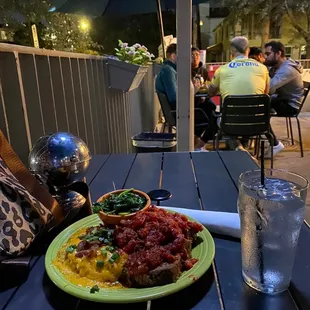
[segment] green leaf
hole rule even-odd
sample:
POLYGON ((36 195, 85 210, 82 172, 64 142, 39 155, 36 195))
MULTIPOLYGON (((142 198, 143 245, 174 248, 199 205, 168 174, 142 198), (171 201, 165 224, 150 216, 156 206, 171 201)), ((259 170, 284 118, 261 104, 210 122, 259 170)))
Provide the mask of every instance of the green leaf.
POLYGON ((102 269, 104 266, 104 261, 102 260, 97 260, 96 262, 96 266, 98 269, 102 269))
POLYGON ((107 257, 108 251, 104 249, 101 249, 101 252, 104 257, 107 257))
POLYGON ((115 250, 113 246, 106 246, 105 249, 110 252, 114 251, 115 250))
POLYGON ((109 260, 110 263, 113 263, 117 261, 120 257, 120 256, 118 252, 114 252, 109 260))
POLYGON ((76 250, 77 246, 75 245, 70 245, 70 246, 66 248, 66 253, 72 253, 76 250))
POLYGON ((99 288, 98 285, 93 286, 90 290, 90 293, 93 294, 96 292, 99 292, 99 288))

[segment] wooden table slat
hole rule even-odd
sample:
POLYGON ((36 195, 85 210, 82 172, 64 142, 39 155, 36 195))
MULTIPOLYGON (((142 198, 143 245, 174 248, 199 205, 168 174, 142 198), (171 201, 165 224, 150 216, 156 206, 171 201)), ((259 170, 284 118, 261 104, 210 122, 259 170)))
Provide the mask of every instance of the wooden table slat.
MULTIPOLYGON (((8 287, 8 285, 7 281, 0 280, 0 309, 4 309, 3 308, 7 303, 15 291, 18 289, 19 285, 16 285, 16 283, 13 284, 17 286, 14 286, 8 287)), ((37 261, 39 257, 35 256, 31 258, 29 265, 29 269, 31 272, 31 270, 37 261)), ((7 275, 1 274, 1 278, 0 279, 5 278, 6 278, 7 275)))
MULTIPOLYGON (((190 154, 188 153, 165 153, 164 155, 162 183, 162 188, 169 190, 173 194, 172 199, 162 203, 162 205, 195 209, 200 209, 200 205, 190 154)), ((152 301, 151 306, 151 310, 156 310, 165 309, 169 305, 173 304, 176 309, 192 309, 199 310, 205 309, 216 310, 221 309, 219 298, 214 278, 214 274, 211 265, 208 272, 194 284, 176 294, 152 301)))
POLYGON ((184 310, 192 309, 199 310, 219 310, 221 309, 216 289, 214 282, 214 276, 212 266, 210 266, 209 270, 196 282, 187 288, 178 292, 174 294, 163 298, 157 299, 152 301, 152 305, 151 309, 168 309, 167 305, 173 305, 173 309, 184 310))
POLYGON ((99 197, 108 192, 114 190, 112 181, 114 182, 117 189, 121 189, 126 181, 129 171, 135 159, 136 154, 112 154, 104 164, 100 171, 95 177, 92 182, 90 186, 91 194, 92 201, 96 201, 99 197))
MULTIPOLYGON (((232 212, 236 211, 238 178, 241 173, 258 167, 245 152, 211 152, 209 153, 163 153, 162 188, 169 190, 173 195, 172 199, 162 204, 178 207, 197 209, 202 205, 204 209, 209 210, 232 212)), ((215 262, 220 292, 225 310, 285 310, 310 309, 310 292, 307 288, 310 275, 310 252, 307 251, 310 237, 310 231, 307 225, 303 225, 299 241, 290 290, 275 296, 261 294, 251 289, 243 282, 241 274, 241 263, 240 242, 220 236, 215 236, 216 251, 215 262)), ((162 159, 162 153, 152 154, 133 154, 125 155, 119 154, 94 156, 87 174, 87 180, 90 187, 93 201, 97 199, 100 195, 113 189, 113 180, 117 188, 128 187, 134 187, 146 191, 157 188, 159 184, 162 159)), ((11 310, 27 309, 31 310, 68 309, 89 310, 102 308, 106 305, 80 300, 63 292, 51 282, 45 272, 43 255, 37 259, 33 258, 31 271, 27 280, 19 287, 0 291, 0 309, 11 310)), ((212 267, 211 266, 207 273, 194 284, 178 293, 147 303, 133 304, 121 304, 110 306, 114 309, 160 310, 172 305, 179 310, 195 309, 222 310, 212 267)))
POLYGON ((213 211, 217 211, 236 212, 237 210, 236 206, 230 201, 237 201, 237 194, 236 189, 230 178, 224 165, 217 152, 211 152, 206 155, 200 152, 192 152, 192 158, 194 167, 202 204, 204 210, 213 211))
POLYGON ((309 249, 310 233, 310 229, 304 223, 303 225, 300 234, 295 260, 292 276, 290 290, 298 306, 302 309, 310 309, 310 291, 309 287, 310 271, 310 253, 309 249))
POLYGON ((80 302, 77 309, 75 310, 102 310, 106 309, 117 310, 148 310, 147 307, 147 302, 137 303, 115 304, 107 305, 109 304, 107 304, 91 302, 84 300, 80 300, 80 302))
POLYGON ((190 154, 185 152, 183 153, 164 153, 163 171, 162 178, 162 188, 167 190, 171 192, 172 196, 170 200, 164 202, 161 204, 168 206, 179 207, 191 209, 201 209, 196 185, 195 182, 191 161, 190 154))
POLYGON ((217 152, 223 161, 230 175, 236 186, 237 188, 238 186, 238 179, 241 173, 248 170, 259 169, 258 165, 253 161, 247 152, 239 151, 225 151, 221 152, 217 152))
POLYGON ((90 185, 97 173, 99 173, 100 170, 110 155, 97 155, 93 156, 90 162, 90 165, 87 172, 86 177, 87 184, 90 185))
POLYGON ((61 290, 53 284, 46 274, 44 264, 45 254, 38 259, 38 260, 34 266, 28 278, 19 288, 6 308, 6 310, 18 310, 22 309, 29 310, 72 309, 73 310, 77 307, 79 300, 61 290))
POLYGON ((216 238, 215 237, 216 249, 216 258, 215 256, 217 270, 220 280, 220 284, 225 307, 225 310, 236 310, 234 309, 243 310, 297 310, 296 306, 288 291, 276 296, 262 294, 248 287, 242 280, 241 267, 241 247, 240 242, 216 238))
MULTIPOLYGON (((199 189, 203 205, 208 204, 215 204, 222 207, 216 211, 233 212, 237 212, 237 204, 238 192, 236 187, 238 183, 238 176, 244 171, 250 169, 255 169, 257 166, 247 154, 243 152, 222 152, 218 154, 214 153, 210 153, 206 156, 200 153, 192 153, 194 165, 200 168, 195 169, 199 189), (213 192, 207 190, 208 187, 215 191, 218 186, 222 192, 215 196, 213 192), (238 163, 245 163, 244 167, 238 163), (232 155, 227 157, 226 153, 232 155)), ((215 262, 225 310, 231 310, 240 309, 248 310, 247 299, 254 299, 262 300, 256 297, 258 293, 251 289, 246 290, 247 294, 245 299, 244 285, 241 274, 241 263, 240 242, 215 238, 216 251, 215 252, 215 262)), ((291 310, 295 309, 294 302, 287 291, 284 298, 278 299, 269 304, 275 305, 275 309, 291 310), (284 303, 286 306, 281 308, 284 303)), ((252 303, 251 309, 265 309, 264 307, 254 308, 252 303)))
MULTIPOLYGON (((138 154, 130 170, 129 161, 123 168, 127 168, 127 173, 129 172, 125 185, 125 188, 134 188, 142 190, 147 192, 153 189, 157 189, 159 185, 160 174, 161 170, 162 154, 160 153, 146 153, 144 154, 138 154)), ((78 310, 87 309, 87 310, 98 309, 103 309, 101 304, 81 300, 79 305, 78 310)), ((134 304, 126 304, 126 309, 141 310, 145 310, 147 308, 147 304, 145 301, 144 303, 134 304)), ((93 187, 97 186, 101 188, 101 185, 105 184, 106 180, 102 178, 100 173, 91 187, 93 194, 93 187)), ((118 161, 110 161, 106 164, 109 165, 109 169, 118 169, 116 165, 118 161)), ((111 175, 107 173, 105 166, 102 170, 104 174, 110 176, 110 180, 108 182, 108 186, 112 185, 111 181, 111 175)), ((113 305, 113 309, 124 309, 124 305, 120 304, 116 304, 118 305, 113 305)), ((120 175, 127 176, 125 169, 120 175)), ((119 184, 124 181, 120 180, 119 184)))
MULTIPOLYGON (((263 309, 290 310, 296 309, 296 305, 289 291, 287 291, 276 297, 268 295, 258 294, 256 291, 249 288, 243 282, 241 274, 241 246, 239 242, 226 241, 220 239, 216 239, 216 256, 217 268, 220 279, 221 288, 226 310, 233 309, 247 310, 249 305, 248 302, 254 299, 253 305, 257 306, 257 310, 263 309), (227 264, 227 259, 228 257, 231 263, 227 264), (242 299, 246 295, 246 300, 242 299), (234 265, 234 269, 230 267, 234 265)), ((245 171, 249 170, 258 169, 257 165, 246 152, 218 152, 233 181, 237 191, 238 185, 238 179, 240 174, 245 171)), ((237 199, 234 204, 237 205, 237 199)))
POLYGON ((162 153, 140 153, 142 154, 137 154, 137 156, 132 167, 129 175, 125 184, 125 188, 135 188, 143 191, 148 192, 154 189, 159 189, 159 184, 161 171, 162 157, 162 153))

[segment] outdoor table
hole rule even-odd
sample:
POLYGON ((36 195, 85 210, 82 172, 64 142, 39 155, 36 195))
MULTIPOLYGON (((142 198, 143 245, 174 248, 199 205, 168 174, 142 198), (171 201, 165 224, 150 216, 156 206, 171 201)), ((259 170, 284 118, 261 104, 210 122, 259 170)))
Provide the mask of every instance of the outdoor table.
POLYGON ((202 98, 200 97, 205 98, 209 98, 209 97, 208 93, 201 93, 197 92, 195 95, 196 98, 202 98))
MULTIPOLYGON (((204 276, 187 288, 175 294, 149 302, 145 302, 137 304, 126 304, 104 305, 78 299, 65 293, 59 289, 49 280, 44 267, 44 254, 33 257, 31 263, 31 271, 26 281, 18 287, 14 287, 5 290, 3 285, 6 279, 1 278, 0 309, 12 310, 29 309, 34 310, 69 309, 132 309, 136 310, 145 309, 197 309, 215 310, 219 309, 234 310, 281 310, 310 309, 310 291, 309 287, 310 271, 310 230, 306 223, 302 226, 290 289, 279 295, 273 296, 261 294, 250 288, 243 282, 241 274, 241 263, 240 240, 213 234, 216 247, 216 252, 214 262, 204 276)), ((87 176, 93 201, 106 192, 113 190, 113 181, 117 188, 136 188, 146 192, 160 187, 170 191, 172 195, 171 199, 161 205, 201 210, 237 212, 238 178, 241 172, 258 167, 246 152, 183 152, 181 153, 164 153, 98 155, 93 157, 87 176)))

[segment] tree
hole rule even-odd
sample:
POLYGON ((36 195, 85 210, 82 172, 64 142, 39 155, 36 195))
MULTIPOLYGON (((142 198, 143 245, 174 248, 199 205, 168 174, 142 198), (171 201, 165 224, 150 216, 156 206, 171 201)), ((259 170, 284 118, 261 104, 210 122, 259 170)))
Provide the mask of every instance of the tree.
POLYGON ((94 42, 91 37, 90 32, 92 22, 89 18, 85 17, 81 18, 80 16, 69 14, 65 14, 55 13, 50 15, 47 26, 44 31, 41 35, 42 40, 46 41, 44 44, 46 48, 58 50, 92 54, 98 54, 103 50, 102 46, 94 42))
MULTIPOLYGON (((161 44, 157 13, 151 13, 147 14, 128 16, 122 16, 122 18, 116 18, 112 16, 106 16, 100 17, 94 20, 91 34, 94 41, 98 42, 104 46, 104 52, 108 54, 114 54, 114 48, 117 47, 118 39, 128 43, 131 45, 137 43, 144 45, 148 48, 151 53, 157 54, 159 45, 161 44)), ((171 11, 163 11, 163 22, 166 35, 176 35, 176 24, 175 13, 171 11)))
POLYGON ((38 34, 40 47, 45 48, 66 51, 89 53, 97 53, 101 51, 102 47, 92 41, 89 31, 91 20, 85 17, 70 14, 50 13, 51 5, 49 1, 33 0, 1 0, 0 7, 4 19, 13 33, 13 38, 15 42, 19 44, 33 46, 31 27, 34 23, 36 25, 38 34))
POLYGON ((310 58, 310 4, 309 0, 296 0, 294 1, 290 0, 286 0, 285 3, 285 10, 289 18, 291 23, 298 33, 304 40, 306 44, 306 58, 310 58))
POLYGON ((306 50, 307 58, 310 58, 310 0, 235 0, 221 0, 224 5, 230 8, 229 20, 235 24, 237 20, 241 20, 250 15, 255 15, 255 25, 262 30, 259 33, 262 39, 262 46, 270 39, 270 23, 281 20, 280 17, 286 14, 290 22, 295 29, 298 35, 303 38, 306 44, 306 50))
POLYGON ((261 43, 262 47, 269 39, 270 35, 270 22, 271 18, 276 19, 279 14, 281 13, 282 7, 279 3, 281 0, 226 0, 222 0, 224 5, 230 8, 230 13, 228 18, 232 24, 236 24, 239 19, 239 21, 249 16, 253 16, 255 19, 255 24, 259 30, 258 33, 261 37, 261 43))

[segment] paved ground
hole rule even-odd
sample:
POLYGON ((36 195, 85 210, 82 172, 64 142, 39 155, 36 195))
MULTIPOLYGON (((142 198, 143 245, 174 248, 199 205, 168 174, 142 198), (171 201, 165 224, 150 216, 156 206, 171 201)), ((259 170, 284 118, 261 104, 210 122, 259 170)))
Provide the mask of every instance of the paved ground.
MULTIPOLYGON (((304 150, 304 157, 301 157, 300 150, 300 146, 298 138, 297 124, 295 119, 292 119, 292 123, 294 140, 294 145, 291 144, 291 140, 287 138, 286 122, 284 118, 272 118, 271 123, 274 131, 277 136, 285 145, 285 149, 274 157, 274 166, 275 168, 288 170, 302 175, 310 181, 310 112, 305 112, 300 115, 300 119, 302 134, 304 150)), ((307 219, 310 224, 310 188, 307 197, 307 219)), ((206 147, 212 151, 212 142, 206 147)), ((270 163, 266 162, 266 167, 270 167, 270 163)))
MULTIPOLYGON (((304 157, 301 157, 300 150, 300 146, 298 136, 297 124, 295 119, 292 119, 293 134, 294 140, 294 145, 292 145, 291 139, 287 137, 286 122, 284 118, 272 118, 271 124, 274 131, 278 139, 280 139, 285 146, 284 150, 275 156, 274 161, 274 168, 288 170, 302 175, 310 181, 310 112, 300 114, 300 119, 304 151, 304 157)), ((306 218, 310 224, 310 188, 307 197, 307 214, 306 218)), ((208 144, 207 149, 212 150, 212 144, 208 144)), ((270 167, 270 161, 266 161, 266 167, 270 167)), ((221 144, 220 147, 225 147, 225 144, 221 144)))
MULTIPOLYGON (((280 153, 275 156, 274 166, 275 168, 284 169, 300 174, 310 180, 310 113, 303 113, 300 117, 302 134, 304 150, 304 157, 301 157, 300 152, 300 147, 298 139, 298 134, 296 121, 292 119, 293 130, 294 134, 295 145, 292 146, 291 143, 287 137, 286 128, 286 124, 285 119, 273 118, 271 123, 276 134, 282 141, 287 147, 280 153)), ((307 196, 307 219, 310 219, 310 189, 307 196)))

